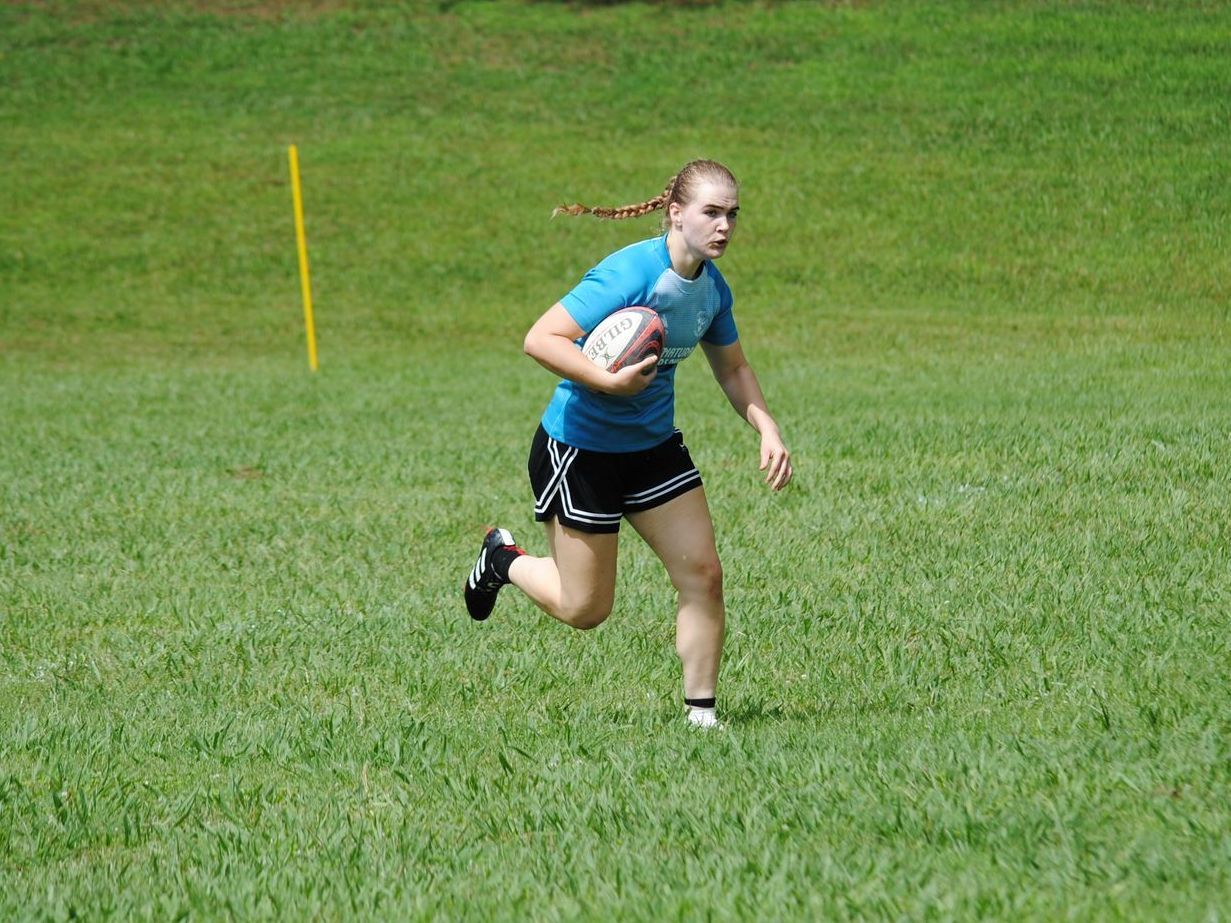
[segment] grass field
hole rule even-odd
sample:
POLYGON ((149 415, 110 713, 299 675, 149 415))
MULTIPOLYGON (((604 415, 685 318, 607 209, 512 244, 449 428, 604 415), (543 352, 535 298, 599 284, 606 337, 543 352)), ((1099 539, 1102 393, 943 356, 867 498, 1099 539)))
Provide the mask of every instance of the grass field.
POLYGON ((1231 337, 1231 7, 1216 3, 643 4, 74 2, 0 3, 0 919, 810 920, 825 919, 1226 920, 1231 892, 1231 337), (467 620, 458 592, 485 524, 499 521, 539 553, 523 459, 553 380, 519 352, 523 330, 599 257, 657 227, 547 218, 556 203, 638 201, 694 156, 723 159, 743 181, 741 231, 724 263, 745 345, 796 456, 797 483, 777 497, 759 485, 753 434, 730 412, 700 359, 681 367, 678 419, 705 474, 727 574, 729 634, 720 692, 726 732, 704 735, 682 726, 670 585, 631 533, 622 550, 617 613, 594 633, 564 629, 509 593, 484 625, 467 620), (322 370, 306 369, 286 162, 288 144, 300 146, 322 370))

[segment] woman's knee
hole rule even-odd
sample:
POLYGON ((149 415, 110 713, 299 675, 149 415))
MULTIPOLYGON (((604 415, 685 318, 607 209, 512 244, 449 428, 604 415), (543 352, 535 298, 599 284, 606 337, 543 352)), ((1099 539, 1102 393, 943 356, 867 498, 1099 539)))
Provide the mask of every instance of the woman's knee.
POLYGON ((611 613, 614 603, 610 600, 602 600, 588 599, 574 602, 566 602, 562 604, 559 617, 571 626, 581 630, 589 630, 597 627, 603 623, 611 613))
POLYGON ((674 581, 679 592, 714 599, 721 599, 723 594, 723 567, 718 557, 714 555, 696 559, 688 562, 682 573, 677 574, 674 581))

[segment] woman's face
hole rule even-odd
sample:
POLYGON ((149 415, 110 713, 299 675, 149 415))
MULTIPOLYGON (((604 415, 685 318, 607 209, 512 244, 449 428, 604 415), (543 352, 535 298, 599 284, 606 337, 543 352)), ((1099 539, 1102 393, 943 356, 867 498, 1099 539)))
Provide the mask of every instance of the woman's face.
POLYGON ((672 204, 669 209, 673 229, 680 234, 690 251, 699 259, 714 260, 722 256, 734 232, 739 208, 738 191, 727 182, 702 181, 699 185, 693 198, 687 205, 672 204))

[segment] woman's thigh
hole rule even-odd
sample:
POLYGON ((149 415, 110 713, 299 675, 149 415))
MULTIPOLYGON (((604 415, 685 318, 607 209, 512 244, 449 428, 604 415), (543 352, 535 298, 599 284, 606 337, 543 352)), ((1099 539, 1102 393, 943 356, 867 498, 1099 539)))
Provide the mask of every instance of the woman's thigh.
POLYGON ((575 611, 610 610, 614 600, 617 567, 618 533, 589 534, 563 525, 555 518, 544 523, 551 554, 559 572, 562 608, 575 611))
POLYGON ((677 589, 683 590, 697 583, 711 584, 722 579, 712 520, 704 489, 698 487, 656 508, 628 515, 628 521, 660 558, 677 589))

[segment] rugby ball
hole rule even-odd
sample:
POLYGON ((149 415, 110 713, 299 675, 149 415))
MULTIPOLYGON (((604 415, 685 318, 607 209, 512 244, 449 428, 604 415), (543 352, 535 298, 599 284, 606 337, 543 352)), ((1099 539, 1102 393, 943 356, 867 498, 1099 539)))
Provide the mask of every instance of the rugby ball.
POLYGON ((629 365, 635 365, 650 355, 661 356, 664 348, 666 330, 661 318, 653 309, 636 306, 618 310, 602 320, 585 338, 581 347, 583 353, 598 366, 610 372, 615 372, 629 365))

